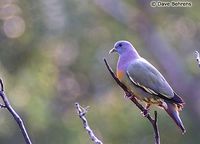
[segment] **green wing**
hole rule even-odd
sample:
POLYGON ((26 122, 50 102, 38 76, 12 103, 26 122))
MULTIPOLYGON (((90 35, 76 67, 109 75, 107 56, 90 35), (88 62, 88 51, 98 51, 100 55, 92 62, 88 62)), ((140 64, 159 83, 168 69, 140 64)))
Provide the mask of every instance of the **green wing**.
POLYGON ((173 90, 165 79, 159 71, 152 65, 149 62, 142 58, 140 58, 130 63, 128 67, 127 72, 128 75, 130 80, 135 84, 151 94, 158 95, 158 96, 161 95, 165 97, 170 99, 174 97, 174 93, 173 90))

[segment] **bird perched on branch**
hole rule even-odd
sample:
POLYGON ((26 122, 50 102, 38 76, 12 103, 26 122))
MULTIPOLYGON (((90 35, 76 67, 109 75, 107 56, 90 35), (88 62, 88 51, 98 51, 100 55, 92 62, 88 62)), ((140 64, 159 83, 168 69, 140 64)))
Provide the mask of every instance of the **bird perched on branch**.
MULTIPOLYGON (((165 110, 169 115, 175 122, 182 131, 182 133, 185 133, 186 131, 182 122, 179 115, 179 111, 181 111, 183 107, 184 102, 182 98, 177 95, 162 75, 153 65, 139 55, 138 53, 131 43, 127 41, 119 41, 117 42, 116 42, 113 49, 111 49, 109 53, 117 52, 119 55, 119 57, 117 65, 117 78, 128 87, 129 91, 130 89, 134 96, 135 95, 137 99, 146 103, 146 110, 150 110, 149 109, 151 105, 156 105, 165 109, 165 110)), ((147 111, 143 113, 145 115, 149 112, 147 111)))

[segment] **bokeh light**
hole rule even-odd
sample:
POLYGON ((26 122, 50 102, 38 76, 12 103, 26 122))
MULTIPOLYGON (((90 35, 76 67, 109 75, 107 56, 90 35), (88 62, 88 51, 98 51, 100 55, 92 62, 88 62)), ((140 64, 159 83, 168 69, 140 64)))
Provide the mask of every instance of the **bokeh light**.
POLYGON ((8 19, 13 16, 18 15, 21 13, 21 9, 19 8, 20 7, 15 4, 8 4, 10 5, 6 5, 2 7, 0 7, 0 19, 5 20, 3 19, 8 19))
POLYGON ((5 20, 4 23, 3 28, 5 33, 7 37, 12 38, 17 38, 19 37, 24 33, 25 29, 26 26, 24 21, 21 17, 17 16, 12 17, 10 18, 5 20))
POLYGON ((0 7, 10 4, 15 1, 17 0, 1 0, 0 3, 0 7))
POLYGON ((2 0, 0 3, 0 18, 3 22, 3 30, 5 34, 8 38, 17 38, 21 36, 22 36, 25 31, 26 25, 24 19, 20 15, 22 14, 22 10, 21 9, 17 4, 15 0, 2 0))

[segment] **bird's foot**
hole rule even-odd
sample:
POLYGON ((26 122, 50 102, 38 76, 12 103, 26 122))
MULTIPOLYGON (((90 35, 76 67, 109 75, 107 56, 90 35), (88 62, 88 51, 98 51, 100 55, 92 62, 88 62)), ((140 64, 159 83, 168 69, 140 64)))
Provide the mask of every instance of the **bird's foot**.
POLYGON ((142 112, 140 113, 142 113, 144 117, 148 117, 147 116, 149 112, 150 106, 152 105, 148 104, 145 106, 145 110, 142 112))
POLYGON ((147 116, 149 112, 149 109, 145 109, 145 110, 140 113, 142 113, 144 117, 148 117, 147 116))
POLYGON ((128 92, 125 92, 124 98, 126 99, 130 99, 132 96, 132 94, 128 92))

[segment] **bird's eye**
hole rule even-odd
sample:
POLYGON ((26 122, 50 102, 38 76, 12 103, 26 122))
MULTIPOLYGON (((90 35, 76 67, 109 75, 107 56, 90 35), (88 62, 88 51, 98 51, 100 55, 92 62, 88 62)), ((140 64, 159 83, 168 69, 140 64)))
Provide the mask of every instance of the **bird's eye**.
POLYGON ((119 47, 122 47, 122 45, 123 44, 119 43, 119 47))

